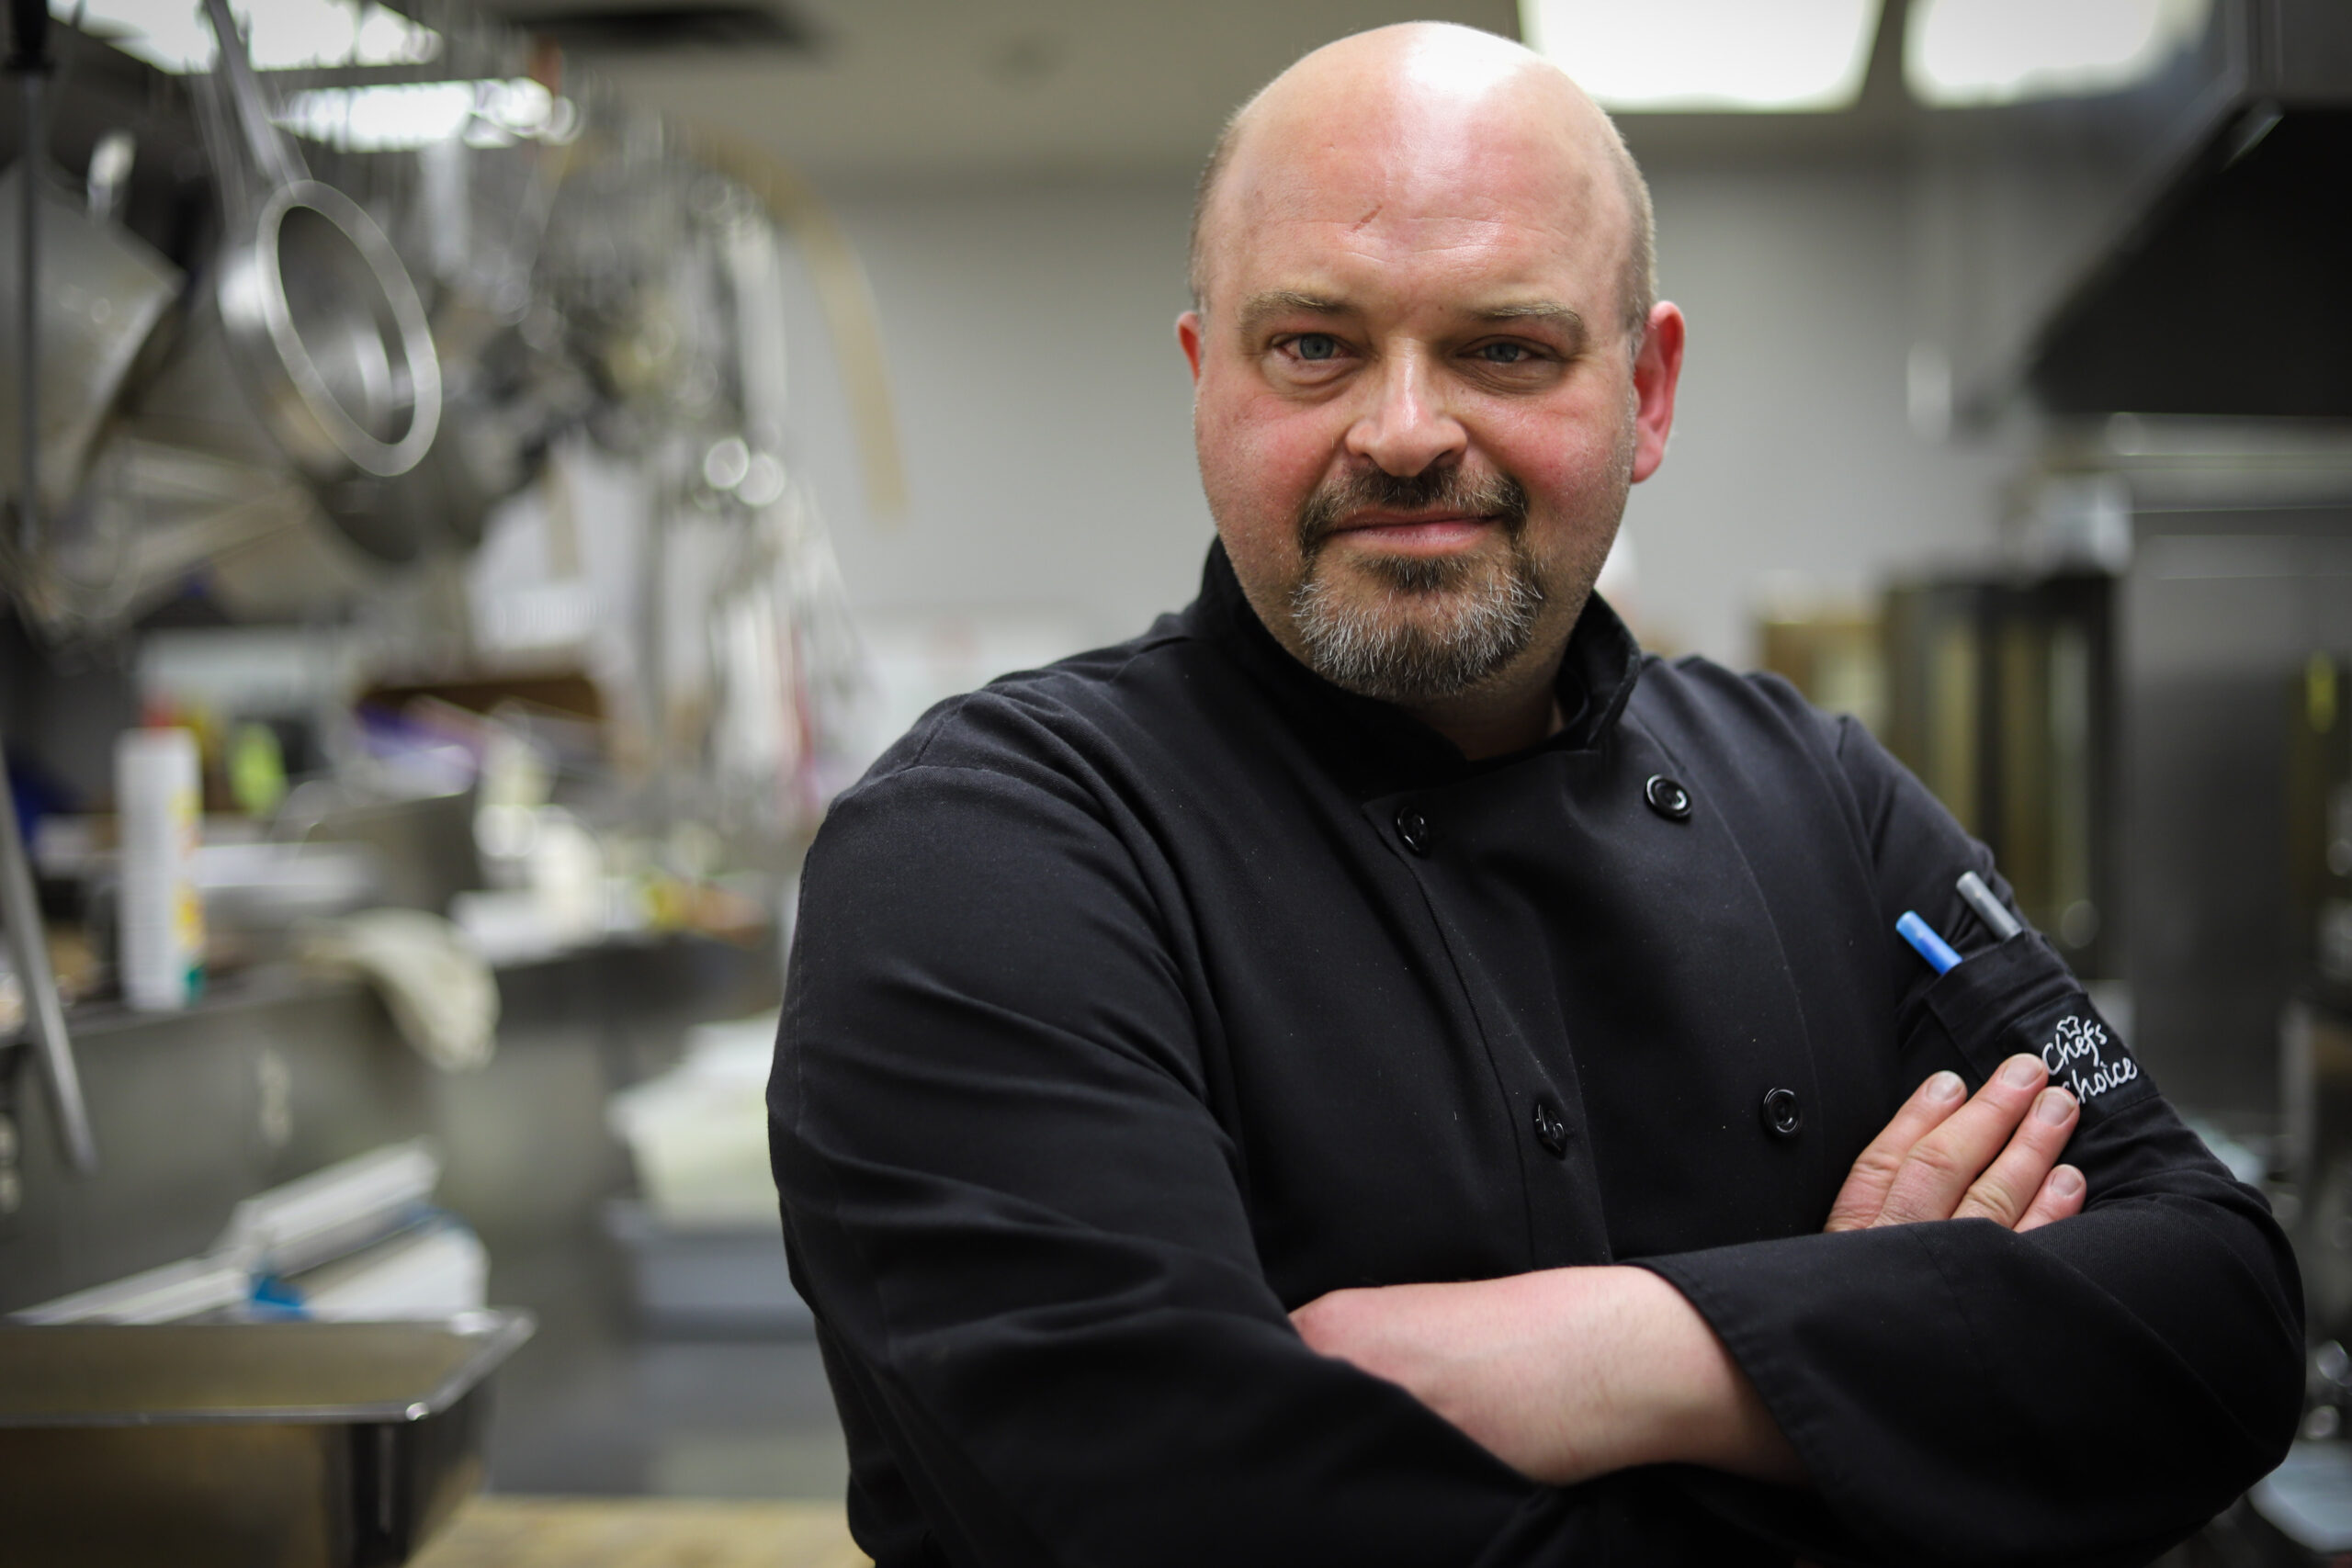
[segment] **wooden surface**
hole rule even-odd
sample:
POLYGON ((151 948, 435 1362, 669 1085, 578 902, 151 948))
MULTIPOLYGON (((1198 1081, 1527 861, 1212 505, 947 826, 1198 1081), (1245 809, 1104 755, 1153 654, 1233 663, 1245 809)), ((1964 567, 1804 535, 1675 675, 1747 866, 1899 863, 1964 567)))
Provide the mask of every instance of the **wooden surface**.
POLYGON ((485 1495, 472 1499, 444 1531, 411 1562, 411 1568, 870 1568, 869 1560, 854 1545, 840 1505, 810 1502, 748 1502, 643 1498, 533 1497, 485 1495))

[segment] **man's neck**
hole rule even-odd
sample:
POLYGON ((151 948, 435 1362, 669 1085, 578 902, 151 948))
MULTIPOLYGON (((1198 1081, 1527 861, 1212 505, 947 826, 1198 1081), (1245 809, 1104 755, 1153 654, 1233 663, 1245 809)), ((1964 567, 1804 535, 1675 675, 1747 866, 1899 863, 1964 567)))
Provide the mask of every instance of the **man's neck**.
POLYGON ((1550 659, 1539 660, 1525 675, 1514 671, 1510 677, 1452 698, 1427 703, 1396 705, 1452 742, 1469 760, 1481 761, 1525 750, 1560 732, 1566 722, 1554 692, 1559 657, 1557 649, 1550 659))

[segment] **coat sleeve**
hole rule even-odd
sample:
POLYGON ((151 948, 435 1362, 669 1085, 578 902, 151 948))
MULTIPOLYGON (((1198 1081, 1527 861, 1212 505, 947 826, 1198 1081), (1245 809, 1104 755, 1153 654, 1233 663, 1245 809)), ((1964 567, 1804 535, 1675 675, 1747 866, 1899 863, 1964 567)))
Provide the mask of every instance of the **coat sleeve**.
POLYGON ((2011 1051, 2036 1050, 2078 1081, 2086 1109, 2064 1157, 2086 1172, 2089 1194, 2079 1216, 2021 1235, 1981 1219, 1770 1241, 1647 1260, 1701 1310, 1756 1385, 1815 1478, 1817 1504, 1711 1478, 1699 1483, 1716 1504, 1829 1562, 2142 1564, 2195 1529, 2283 1458, 2301 1410, 2301 1291, 2289 1246, 2259 1193, 2233 1180, 2120 1050, 2050 946, 2030 930, 2002 943, 1973 923, 1952 884, 1972 866, 1996 883, 1990 855, 1858 727, 1847 720, 1834 737, 1883 898, 1881 922, 1903 1000, 1891 1029, 1905 1087, 1947 1066, 1977 1083, 2011 1051), (1891 937, 1894 917, 1908 908, 1961 938, 1965 961, 1941 978, 1891 937), (2067 1054, 2086 1039, 2104 1051, 2067 1054))
POLYGON ((853 1446, 893 1493, 892 1511, 853 1488, 853 1521, 885 1568, 913 1560, 1022 1568, 1059 1564, 1503 1564, 1702 1561, 1672 1539, 1694 1511, 1647 1476, 1562 1492, 1528 1483, 1398 1389, 1306 1348, 1259 1267, 1232 1145, 1206 1107, 1194 1010, 1136 856, 1074 786, 971 768, 915 766, 870 781, 838 803, 808 860, 770 1103, 772 1154, 795 1270, 818 1314, 853 1446), (919 1511, 932 1540, 888 1539, 877 1513, 919 1511))

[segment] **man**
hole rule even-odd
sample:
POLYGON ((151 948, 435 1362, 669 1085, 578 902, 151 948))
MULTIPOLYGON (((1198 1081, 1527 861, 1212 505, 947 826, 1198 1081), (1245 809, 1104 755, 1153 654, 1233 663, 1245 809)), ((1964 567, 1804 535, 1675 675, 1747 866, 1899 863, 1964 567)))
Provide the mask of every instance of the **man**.
POLYGON ((1350 38, 1301 61, 1239 115, 1204 176, 1182 346, 1195 377, 1196 447, 1218 536, 1198 603, 1139 637, 935 709, 838 805, 811 855, 770 1109, 795 1278, 815 1308, 852 1454, 851 1524, 879 1563, 2143 1562, 2190 1530, 2283 1452, 2301 1401, 2300 1292, 2279 1232, 2155 1096, 2041 942, 1973 927, 1954 879, 1990 860, 1858 727, 1812 713, 1778 683, 1643 659, 1591 587, 1628 494, 1663 458, 1684 340, 1680 313, 1651 299, 1647 198, 1609 123, 1555 68, 1487 34, 1421 25, 1350 38), (1941 978, 1894 933, 1916 908, 1967 952, 1941 978))

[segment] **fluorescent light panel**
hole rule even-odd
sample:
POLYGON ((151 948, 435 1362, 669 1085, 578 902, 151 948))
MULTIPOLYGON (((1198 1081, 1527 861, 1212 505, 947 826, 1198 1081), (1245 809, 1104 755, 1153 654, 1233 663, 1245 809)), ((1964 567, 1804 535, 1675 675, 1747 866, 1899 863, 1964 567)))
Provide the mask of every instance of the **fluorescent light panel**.
POLYGON ((568 141, 578 126, 576 107, 567 99, 557 98, 537 82, 519 79, 458 81, 311 89, 292 94, 275 122, 302 138, 347 152, 409 151, 458 139, 476 147, 506 146, 522 140, 568 141))
POLYGON ((2032 99, 2085 96, 2120 91, 2153 77, 2203 36, 2211 17, 2211 0, 1914 0, 1904 47, 1906 85, 1921 102, 1939 107, 2001 104, 2032 99))
POLYGON ((1521 35, 1526 42, 1556 62, 1597 100, 1612 110, 1702 112, 1804 112, 1849 108, 1860 95, 1882 8, 1881 0, 1521 0, 1521 35))
MULTIPOLYGON (((379 66, 424 63, 439 56, 443 41, 439 34, 383 6, 362 0, 232 0, 232 11, 246 28, 254 64, 264 70, 356 65, 379 66)), ((205 73, 212 69, 217 39, 195 0, 49 0, 51 14, 168 73, 205 73)))

